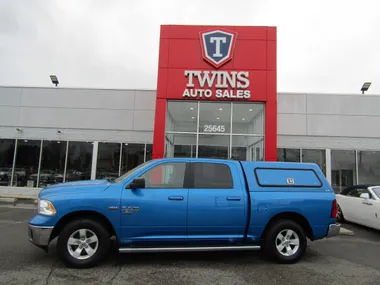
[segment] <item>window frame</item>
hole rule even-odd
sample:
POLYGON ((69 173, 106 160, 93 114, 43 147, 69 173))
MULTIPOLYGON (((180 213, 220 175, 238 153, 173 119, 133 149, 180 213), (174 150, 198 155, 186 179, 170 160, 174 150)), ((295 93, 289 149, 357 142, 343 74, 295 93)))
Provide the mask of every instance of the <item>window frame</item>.
POLYGON ((190 189, 217 189, 230 190, 235 189, 235 181, 233 176, 233 172, 229 164, 228 163, 208 162, 190 162, 189 164, 190 176, 188 181, 186 182, 189 182, 188 187, 190 189), (232 181, 231 187, 214 187, 216 186, 208 187, 195 187, 195 166, 198 164, 205 164, 222 165, 228 168, 229 171, 231 176, 231 183, 232 181))
POLYGON ((279 168, 271 167, 255 167, 254 171, 254 175, 257 183, 260 187, 265 188, 274 188, 272 187, 281 188, 321 188, 323 187, 323 183, 317 172, 314 169, 310 168, 297 168, 283 167, 279 168), (292 184, 261 184, 258 175, 257 170, 275 170, 280 171, 284 170, 289 171, 309 171, 313 172, 320 184, 318 185, 306 185, 300 184, 296 185, 292 184))

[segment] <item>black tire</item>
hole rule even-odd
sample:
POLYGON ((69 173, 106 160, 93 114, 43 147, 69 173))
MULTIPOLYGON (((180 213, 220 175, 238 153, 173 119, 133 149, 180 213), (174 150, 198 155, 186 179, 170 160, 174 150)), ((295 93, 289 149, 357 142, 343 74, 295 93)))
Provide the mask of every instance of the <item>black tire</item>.
MULTIPOLYGON (((77 219, 79 220, 72 221, 65 225, 59 235, 57 243, 57 254, 62 261, 69 267, 78 268, 89 268, 97 265, 105 259, 110 247, 110 234, 102 223, 100 223, 91 219, 77 219), (85 259, 76 258, 70 253, 68 244, 69 238, 75 233, 76 233, 73 237, 80 242, 89 241, 89 244, 85 243, 81 244, 82 248, 81 254, 88 257, 85 259), (84 240, 80 238, 80 232, 77 232, 82 229, 86 229, 86 235, 87 239, 84 240), (88 256, 87 251, 92 249, 96 249, 92 256, 88 256), (95 234, 97 241, 97 247, 96 242, 92 242, 92 234, 95 234)), ((77 248, 80 252, 79 246, 69 246, 74 252, 77 248)))
POLYGON ((338 209, 337 220, 337 222, 345 222, 344 216, 342 211, 339 205, 337 205, 338 209))
MULTIPOLYGON (((273 259, 277 262, 287 264, 294 263, 300 260, 300 259, 304 254, 306 250, 307 242, 307 237, 303 228, 297 223, 291 220, 278 220, 270 226, 267 231, 264 238, 263 245, 264 246, 263 250, 264 254, 271 259, 273 259), (288 244, 292 250, 296 250, 287 256, 281 253, 277 248, 278 242, 281 246, 283 242, 290 242, 285 240, 280 242, 276 237, 280 234, 286 230, 291 230, 294 234, 291 235, 294 244, 294 239, 298 236, 299 244, 298 250, 293 244, 288 244)), ((283 250, 286 251, 286 246, 283 250)))

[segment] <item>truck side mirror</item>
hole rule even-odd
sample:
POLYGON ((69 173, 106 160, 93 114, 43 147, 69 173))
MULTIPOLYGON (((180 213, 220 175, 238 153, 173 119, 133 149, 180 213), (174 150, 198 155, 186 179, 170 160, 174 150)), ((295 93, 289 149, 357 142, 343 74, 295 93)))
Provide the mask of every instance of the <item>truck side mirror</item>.
POLYGON ((145 178, 139 177, 137 178, 136 178, 130 183, 128 188, 134 189, 145 188, 145 178))
POLYGON ((362 193, 360 196, 360 198, 368 200, 369 198, 370 200, 370 196, 369 193, 362 193))

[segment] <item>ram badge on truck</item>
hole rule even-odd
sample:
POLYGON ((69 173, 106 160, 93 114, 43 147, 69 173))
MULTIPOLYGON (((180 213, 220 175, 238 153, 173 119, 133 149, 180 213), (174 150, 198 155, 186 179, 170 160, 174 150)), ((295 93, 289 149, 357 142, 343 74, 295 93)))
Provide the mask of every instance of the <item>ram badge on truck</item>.
POLYGON ((262 250, 267 255, 282 263, 292 263, 298 261, 304 254, 308 239, 312 241, 338 235, 341 226, 336 223, 337 209, 334 191, 316 164, 276 162, 256 162, 210 159, 173 158, 152 160, 140 165, 115 180, 103 180, 72 182, 54 185, 41 190, 38 199, 38 212, 29 222, 29 241, 46 251, 51 241, 57 237, 57 254, 68 266, 82 268, 97 265, 105 258, 111 245, 111 237, 116 237, 119 253, 142 252, 262 250))

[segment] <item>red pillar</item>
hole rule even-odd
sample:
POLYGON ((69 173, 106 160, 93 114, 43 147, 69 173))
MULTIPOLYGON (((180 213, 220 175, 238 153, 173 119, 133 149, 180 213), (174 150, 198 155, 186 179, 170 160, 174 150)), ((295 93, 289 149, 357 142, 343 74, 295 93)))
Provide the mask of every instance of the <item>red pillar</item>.
POLYGON ((162 158, 164 157, 165 143, 165 136, 166 114, 166 99, 162 99, 158 98, 157 97, 156 102, 155 116, 154 127, 153 144, 152 155, 152 159, 162 158))

